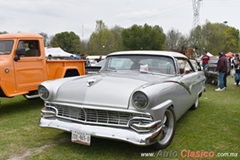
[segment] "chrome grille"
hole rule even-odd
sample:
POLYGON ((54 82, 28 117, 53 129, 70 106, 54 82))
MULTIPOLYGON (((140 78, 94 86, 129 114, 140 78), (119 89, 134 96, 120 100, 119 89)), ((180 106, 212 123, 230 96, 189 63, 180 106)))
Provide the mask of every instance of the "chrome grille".
POLYGON ((106 125, 121 126, 126 126, 127 128, 128 122, 128 121, 134 117, 142 117, 151 119, 151 117, 150 116, 146 114, 134 113, 128 112, 112 111, 95 109, 83 108, 79 108, 61 105, 55 105, 52 107, 49 106, 45 108, 48 110, 56 110, 56 116, 59 117, 69 119, 75 121, 92 124, 106 125))

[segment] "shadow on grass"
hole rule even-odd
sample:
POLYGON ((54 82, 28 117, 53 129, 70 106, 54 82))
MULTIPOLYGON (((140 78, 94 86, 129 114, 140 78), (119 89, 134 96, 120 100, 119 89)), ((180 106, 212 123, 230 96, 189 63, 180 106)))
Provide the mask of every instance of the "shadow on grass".
POLYGON ((0 117, 6 115, 18 113, 19 114, 23 113, 27 111, 34 110, 37 108, 41 109, 43 106, 43 102, 40 98, 29 100, 24 99, 26 98, 20 97, 16 97, 12 98, 0 98, 1 103, 0 110, 0 117))

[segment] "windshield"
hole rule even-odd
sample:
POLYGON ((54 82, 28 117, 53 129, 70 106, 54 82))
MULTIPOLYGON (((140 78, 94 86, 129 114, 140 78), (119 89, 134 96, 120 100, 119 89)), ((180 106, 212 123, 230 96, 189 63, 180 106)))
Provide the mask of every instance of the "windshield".
POLYGON ((158 73, 171 74, 175 74, 175 68, 173 59, 171 57, 161 56, 137 55, 123 55, 125 56, 120 55, 118 56, 111 56, 107 58, 105 64, 102 68, 103 72, 105 70, 117 70, 115 71, 124 70, 138 70, 141 72, 149 72, 158 73))
POLYGON ((12 50, 13 46, 13 40, 2 40, 4 41, 0 41, 0 54, 10 54, 12 50))

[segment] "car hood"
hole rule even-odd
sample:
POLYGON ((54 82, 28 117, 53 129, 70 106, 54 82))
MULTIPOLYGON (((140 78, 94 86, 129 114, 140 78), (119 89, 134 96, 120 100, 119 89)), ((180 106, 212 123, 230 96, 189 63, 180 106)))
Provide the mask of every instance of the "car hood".
POLYGON ((149 74, 141 73, 112 73, 110 74, 99 74, 88 76, 75 78, 63 83, 58 89, 55 97, 55 101, 80 104, 89 106, 89 107, 93 106, 117 108, 128 108, 129 99, 132 93, 136 90, 142 87, 146 87, 153 84, 160 83, 168 77, 166 76, 158 76, 149 74))

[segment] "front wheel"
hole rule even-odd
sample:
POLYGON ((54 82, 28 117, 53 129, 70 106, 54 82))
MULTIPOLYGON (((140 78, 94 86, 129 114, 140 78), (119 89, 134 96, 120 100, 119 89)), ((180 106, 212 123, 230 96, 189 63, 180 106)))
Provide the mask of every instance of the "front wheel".
POLYGON ((176 125, 176 119, 174 111, 172 107, 169 107, 165 112, 164 117, 162 121, 163 121, 162 136, 159 141, 154 144, 153 145, 154 148, 160 150, 158 149, 163 149, 169 146, 174 136, 176 125))

